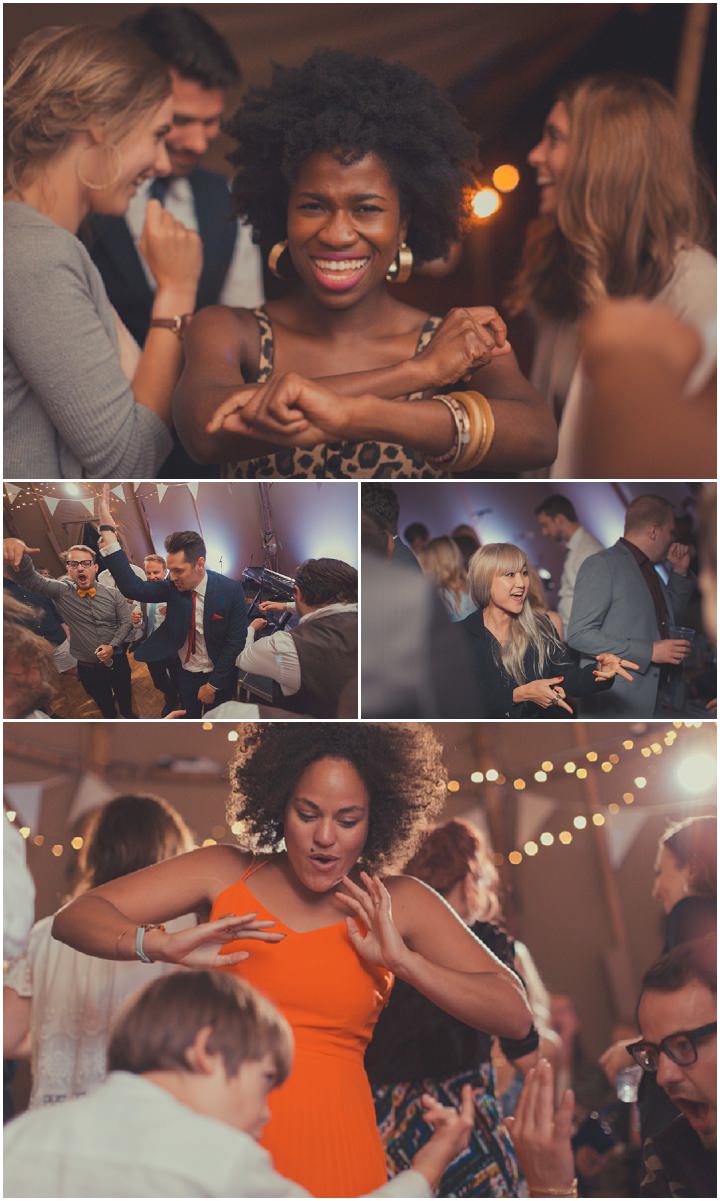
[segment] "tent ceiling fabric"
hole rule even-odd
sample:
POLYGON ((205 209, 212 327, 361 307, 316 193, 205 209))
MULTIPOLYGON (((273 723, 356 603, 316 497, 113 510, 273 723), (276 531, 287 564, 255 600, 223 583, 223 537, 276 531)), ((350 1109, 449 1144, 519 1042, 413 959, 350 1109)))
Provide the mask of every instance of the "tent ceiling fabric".
MULTIPOLYGON (((618 4, 295 4, 200 4, 201 13, 227 39, 243 69, 243 86, 268 83, 271 62, 297 66, 319 47, 339 48, 404 62, 453 92, 469 119, 485 133, 498 127, 509 113, 619 9, 618 4)), ((12 51, 22 36, 46 24, 57 24, 57 6, 46 4, 5 4, 6 53, 12 51)), ((63 24, 94 22, 109 27, 147 6, 112 4, 102 5, 66 4, 61 7, 63 24)), ((218 169, 223 165, 221 146, 216 144, 210 155, 218 169)), ((238 95, 232 95, 227 111, 231 112, 238 95)))

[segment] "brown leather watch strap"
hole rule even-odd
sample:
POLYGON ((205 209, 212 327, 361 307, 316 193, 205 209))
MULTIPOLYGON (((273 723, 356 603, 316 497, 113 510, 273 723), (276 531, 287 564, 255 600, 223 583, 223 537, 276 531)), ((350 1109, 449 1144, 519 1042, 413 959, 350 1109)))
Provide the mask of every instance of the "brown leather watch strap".
POLYGON ((193 316, 192 312, 181 315, 176 315, 168 318, 158 317, 152 318, 150 322, 150 328, 161 328, 170 330, 173 333, 182 341, 193 316))

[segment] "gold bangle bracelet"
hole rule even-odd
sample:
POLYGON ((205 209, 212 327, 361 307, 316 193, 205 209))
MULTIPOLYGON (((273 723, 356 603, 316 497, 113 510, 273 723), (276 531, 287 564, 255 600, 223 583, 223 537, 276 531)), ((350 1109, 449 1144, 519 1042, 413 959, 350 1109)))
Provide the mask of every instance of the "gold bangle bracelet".
POLYGON ((576 1177, 568 1189, 547 1189, 535 1188, 529 1185, 531 1197, 578 1197, 578 1182, 576 1177))
POLYGON ((466 400, 467 393, 450 393, 450 397, 461 406, 466 418, 468 435, 460 454, 455 459, 452 466, 452 471, 459 472, 467 470, 468 465, 475 460, 485 440, 485 422, 481 409, 466 400))
POLYGON ((471 424, 478 432, 477 438, 472 438, 465 452, 456 465, 456 471, 467 471, 477 468, 486 457, 492 445, 495 434, 495 421, 491 405, 484 395, 474 390, 463 393, 452 393, 454 397, 461 400, 468 414, 471 424))

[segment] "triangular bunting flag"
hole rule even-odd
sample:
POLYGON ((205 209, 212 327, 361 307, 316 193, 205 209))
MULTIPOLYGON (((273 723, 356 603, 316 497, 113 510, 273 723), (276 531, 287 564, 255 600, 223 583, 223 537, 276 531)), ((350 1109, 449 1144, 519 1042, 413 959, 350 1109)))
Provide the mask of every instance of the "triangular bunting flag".
POLYGON ((10 809, 15 810, 18 816, 16 823, 17 827, 28 826, 34 834, 37 830, 45 782, 38 782, 26 782, 7 784, 4 789, 4 795, 10 809))
POLYGON ((125 497, 123 485, 119 485, 111 489, 112 494, 116 496, 119 500, 124 500, 125 497))
POLYGON ((168 485, 161 483, 156 484, 157 491, 158 501, 161 502, 168 488, 168 485))
POLYGON ((615 816, 605 824, 608 851, 611 864, 615 871, 619 868, 643 825, 651 815, 641 810, 626 810, 615 816))
POLYGON ((82 498, 79 503, 81 503, 85 506, 91 517, 95 517, 95 501, 94 496, 90 498, 82 498))
POLYGON ((44 496, 45 502, 50 512, 51 516, 54 514, 59 503, 61 498, 57 497, 48 496, 44 496))
POLYGON ((10 483, 6 483, 5 488, 11 505, 13 504, 17 496, 21 490, 20 486, 10 483))
POLYGON ((196 502, 197 502, 199 483, 198 481, 188 481, 187 486, 191 494, 196 502))
POLYGON ((535 840, 537 834, 543 830, 556 807, 556 801, 530 791, 525 791, 518 798, 518 811, 516 837, 517 848, 521 849, 527 841, 535 840))

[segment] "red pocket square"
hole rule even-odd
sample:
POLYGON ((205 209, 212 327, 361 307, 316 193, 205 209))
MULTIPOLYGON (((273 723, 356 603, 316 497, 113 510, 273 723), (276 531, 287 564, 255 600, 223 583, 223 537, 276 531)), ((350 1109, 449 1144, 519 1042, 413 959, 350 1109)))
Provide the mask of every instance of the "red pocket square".
POLYGON ((211 615, 211 620, 224 620, 224 616, 220 614, 215 613, 211 615))

